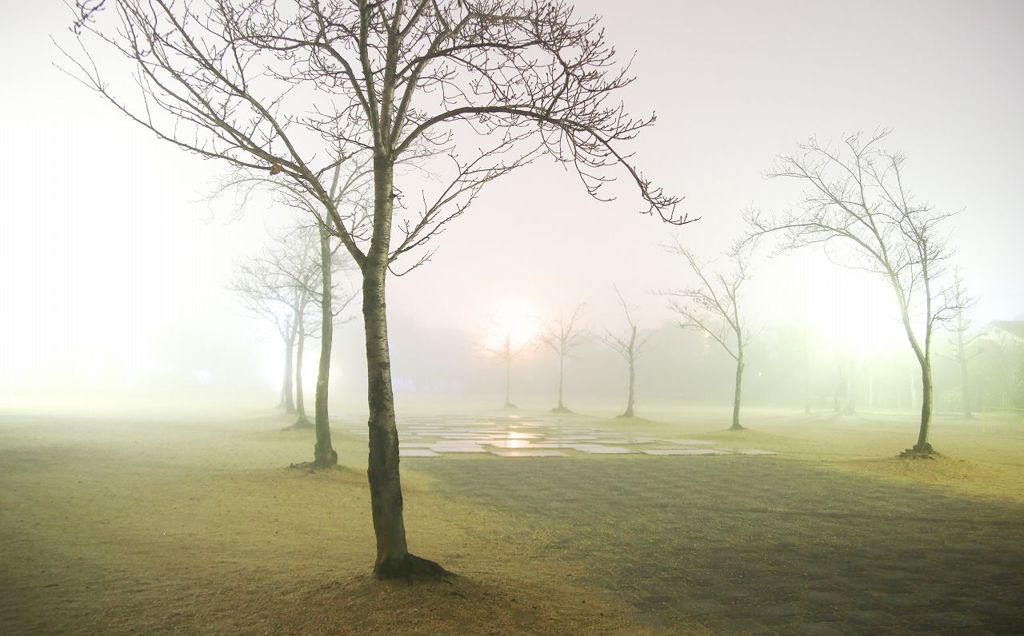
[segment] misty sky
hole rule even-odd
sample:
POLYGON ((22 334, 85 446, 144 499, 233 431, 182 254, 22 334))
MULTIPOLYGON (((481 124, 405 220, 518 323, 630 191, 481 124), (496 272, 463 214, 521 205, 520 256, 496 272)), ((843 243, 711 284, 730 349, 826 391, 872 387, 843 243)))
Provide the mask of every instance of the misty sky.
MULTIPOLYGON (((633 113, 657 111, 658 124, 643 134, 635 149, 643 171, 668 190, 683 195, 685 210, 702 221, 677 230, 640 214, 637 196, 603 204, 589 199, 575 176, 542 161, 489 186, 468 213, 437 240, 441 250, 429 265, 390 284, 390 313, 398 323, 477 330, 491 317, 511 310, 544 317, 586 301, 593 326, 616 325, 615 283, 652 327, 670 319, 651 290, 690 285, 681 261, 657 248, 674 235, 703 257, 712 258, 742 230, 740 211, 750 205, 777 210, 799 198, 797 185, 763 178, 774 157, 813 135, 829 140, 847 132, 893 127, 892 144, 908 155, 907 175, 914 194, 942 209, 964 210, 948 226, 969 286, 980 298, 975 321, 1024 318, 1019 190, 1024 167, 1024 90, 1019 63, 1024 59, 1024 3, 1014 1, 676 2, 577 1, 579 12, 603 14, 608 38, 626 58, 634 49, 636 82, 623 96, 633 113)), ((52 381, 129 378, 167 359, 217 350, 272 366, 276 343, 258 331, 224 287, 237 260, 260 250, 268 229, 280 226, 291 213, 261 200, 237 219, 230 200, 204 200, 225 166, 183 153, 136 126, 50 64, 59 57, 48 36, 67 40, 68 13, 60 3, 6 2, 0 32, 2 87, 0 94, 0 387, 41 387, 52 381)), ((841 332, 871 313, 893 327, 891 298, 883 283, 830 269, 809 253, 760 265, 754 275, 751 313, 763 324, 796 319, 811 306, 810 319, 841 332)))

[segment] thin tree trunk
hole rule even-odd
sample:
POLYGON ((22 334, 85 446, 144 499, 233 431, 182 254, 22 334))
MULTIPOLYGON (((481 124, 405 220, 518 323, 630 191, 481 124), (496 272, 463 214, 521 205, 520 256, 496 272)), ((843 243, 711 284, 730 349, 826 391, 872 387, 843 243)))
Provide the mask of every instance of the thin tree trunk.
POLYGON ((973 413, 972 402, 969 385, 968 369, 966 359, 960 359, 962 398, 963 415, 965 419, 973 419, 973 413))
POLYGON ((933 449, 928 442, 928 437, 933 404, 933 386, 932 377, 931 360, 926 356, 920 360, 922 376, 922 397, 921 416, 919 434, 917 443, 913 448, 920 453, 932 453, 933 449))
POLYGON ((806 341, 806 335, 805 333, 804 343, 803 376, 803 396, 804 414, 810 414, 811 410, 810 395, 810 369, 809 354, 806 341))
POLYGON ((964 328, 962 314, 958 316, 957 335, 957 358, 959 363, 961 379, 962 399, 962 407, 964 419, 973 419, 972 404, 969 387, 968 367, 963 335, 964 328))
POLYGON ((847 371, 845 375, 845 386, 844 390, 845 402, 843 410, 844 414, 849 415, 856 414, 857 382, 859 376, 855 368, 854 362, 850 361, 847 365, 847 371))
POLYGON ((285 353, 285 367, 283 389, 283 398, 285 411, 289 414, 295 413, 295 408, 293 388, 294 368, 293 364, 294 354, 294 345, 296 337, 296 331, 294 322, 293 321, 286 344, 285 353))
POLYGON ((562 411, 566 410, 563 400, 564 380, 564 363, 565 357, 564 353, 560 352, 559 361, 559 376, 558 399, 558 410, 562 411))
POLYGON ((731 430, 742 430, 739 417, 742 391, 742 382, 744 367, 744 362, 742 352, 738 356, 735 376, 734 399, 731 430))
MULTIPOLYGON (((889 274, 900 305, 902 321, 909 342, 921 367, 921 416, 918 439, 914 447, 903 452, 900 456, 907 457, 935 456, 935 451, 927 441, 932 411, 933 393, 931 359, 931 347, 932 327, 930 323, 926 325, 925 330, 923 348, 914 334, 907 304, 900 285, 893 274, 889 274)), ((931 304, 931 296, 928 286, 928 273, 926 268, 924 274, 927 302, 927 319, 932 321, 931 304)))
POLYGON ((439 564, 411 555, 408 550, 404 525, 403 504, 399 465, 399 442, 396 422, 388 340, 385 291, 393 205, 393 162, 379 155, 374 158, 374 233, 362 270, 362 310, 364 322, 368 380, 369 439, 368 477, 377 554, 373 575, 380 579, 403 578, 415 576, 442 576, 447 573, 439 564))
MULTIPOLYGON (((284 409, 286 408, 286 388, 290 380, 290 376, 287 359, 286 359, 284 376, 282 381, 278 406, 276 407, 284 409)), ((286 357, 289 358, 291 357, 287 350, 287 344, 286 346, 286 357)))
POLYGON ((296 392, 295 407, 297 418, 296 425, 302 425, 308 422, 304 406, 304 393, 302 373, 302 368, 304 355, 305 333, 303 312, 298 312, 297 317, 297 342, 295 360, 295 388, 296 392))
POLYGON ((510 335, 506 334, 504 355, 506 364, 505 385, 505 408, 513 408, 514 406, 510 400, 510 378, 511 354, 510 335))
POLYGON ((621 417, 634 417, 635 393, 635 347, 637 331, 635 325, 631 331, 631 335, 628 350, 628 365, 629 379, 627 407, 621 417))
POLYGON ((327 215, 327 227, 320 230, 320 248, 322 285, 321 294, 321 344, 315 398, 315 427, 316 441, 314 449, 314 465, 320 467, 329 467, 337 465, 337 454, 332 445, 328 407, 330 367, 333 338, 333 290, 331 257, 329 241, 331 216, 327 215))

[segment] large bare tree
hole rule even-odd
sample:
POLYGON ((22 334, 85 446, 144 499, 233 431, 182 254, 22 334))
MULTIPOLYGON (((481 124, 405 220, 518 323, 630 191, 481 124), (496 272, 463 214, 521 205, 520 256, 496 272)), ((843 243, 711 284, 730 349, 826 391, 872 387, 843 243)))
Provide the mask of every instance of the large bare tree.
POLYGON ((871 135, 857 134, 844 137, 840 143, 820 144, 815 138, 800 146, 795 154, 781 157, 768 177, 796 181, 804 186, 802 201, 794 208, 779 215, 766 215, 754 210, 746 214, 754 237, 777 232, 783 236, 782 250, 821 244, 830 258, 844 265, 873 272, 888 283, 898 305, 906 337, 920 368, 922 403, 917 443, 901 455, 905 457, 929 457, 935 453, 928 439, 933 408, 932 339, 936 326, 951 316, 955 302, 948 292, 948 265, 953 253, 942 224, 952 215, 915 200, 904 180, 904 156, 881 148, 890 131, 882 130, 871 135))
POLYGON ((645 202, 642 211, 679 225, 693 220, 676 214, 678 199, 655 186, 633 164, 628 144, 654 117, 633 118, 618 100, 632 78, 606 41, 598 19, 578 17, 570 4, 556 0, 357 0, 341 2, 253 0, 243 3, 213 2, 196 5, 159 0, 109 0, 110 18, 86 0, 75 18, 83 53, 69 55, 73 73, 127 116, 183 149, 245 167, 268 170, 307 192, 323 205, 335 234, 360 268, 368 376, 369 432, 368 474, 377 553, 374 571, 378 578, 444 575, 443 567, 409 553, 405 532, 385 300, 385 278, 400 257, 420 249, 412 268, 430 258, 427 243, 470 206, 485 184, 544 154, 573 169, 591 196, 608 199, 612 168, 620 168, 645 202), (374 206, 368 224, 355 224, 332 202, 326 182, 334 166, 352 156, 372 156, 374 206), (132 101, 111 89, 88 47, 99 40, 121 53, 135 70, 139 99, 132 101), (425 181, 435 185, 415 203, 395 187, 396 168, 414 156, 430 160, 425 181))
POLYGON ((666 249, 683 257, 689 269, 697 279, 697 284, 688 288, 677 290, 664 290, 658 293, 669 297, 669 307, 679 318, 681 328, 698 330, 716 342, 736 362, 731 430, 742 430, 740 411, 746 348, 750 340, 750 334, 744 317, 740 310, 741 289, 749 277, 749 253, 742 245, 736 244, 727 254, 730 264, 727 270, 714 270, 705 263, 701 262, 677 240, 666 249))
POLYGON ((557 321, 548 322, 544 326, 544 330, 540 338, 543 344, 558 356, 559 364, 558 401, 557 406, 551 410, 555 413, 569 413, 573 412, 564 405, 564 385, 565 363, 582 341, 584 333, 580 325, 580 318, 584 307, 582 303, 575 307, 571 313, 560 312, 557 321))

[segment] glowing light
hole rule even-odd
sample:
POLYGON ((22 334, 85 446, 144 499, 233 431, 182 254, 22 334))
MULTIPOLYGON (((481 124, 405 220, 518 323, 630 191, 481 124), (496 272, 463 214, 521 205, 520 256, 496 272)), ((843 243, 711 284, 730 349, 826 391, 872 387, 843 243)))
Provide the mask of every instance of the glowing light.
POLYGON ((853 270, 832 265, 806 268, 807 291, 804 306, 804 315, 809 328, 837 346, 855 352, 866 353, 894 347, 903 336, 903 329, 894 295, 884 279, 869 272, 853 270))
POLYGON ((506 346, 506 339, 511 350, 518 351, 538 338, 540 329, 536 315, 529 304, 520 300, 507 299, 499 303, 485 334, 483 345, 487 351, 495 353, 503 352, 506 346))

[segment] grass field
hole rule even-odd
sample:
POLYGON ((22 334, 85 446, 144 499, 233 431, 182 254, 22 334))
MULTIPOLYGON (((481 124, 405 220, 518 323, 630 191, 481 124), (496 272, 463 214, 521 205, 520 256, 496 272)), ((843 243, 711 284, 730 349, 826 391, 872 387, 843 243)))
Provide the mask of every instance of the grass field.
MULTIPOLYGON (((356 417, 341 418, 334 433, 343 468, 316 474, 287 467, 311 456, 312 432, 281 430, 288 421, 275 415, 146 418, 7 415, 0 417, 0 633, 494 633, 1012 633, 1024 630, 1024 434, 1020 419, 992 414, 973 421, 938 418, 932 440, 944 459, 906 462, 893 457, 915 439, 911 416, 837 417, 767 411, 750 413, 747 432, 723 432, 724 412, 651 410, 643 421, 574 416, 572 421, 611 431, 708 440, 724 448, 756 447, 777 452, 776 456, 654 457, 640 455, 507 458, 474 455, 403 459, 407 523, 412 551, 440 561, 461 576, 439 584, 375 583, 368 578, 374 548, 365 478, 365 441, 356 417)), ((508 417, 506 412, 480 412, 480 419, 508 417)))

